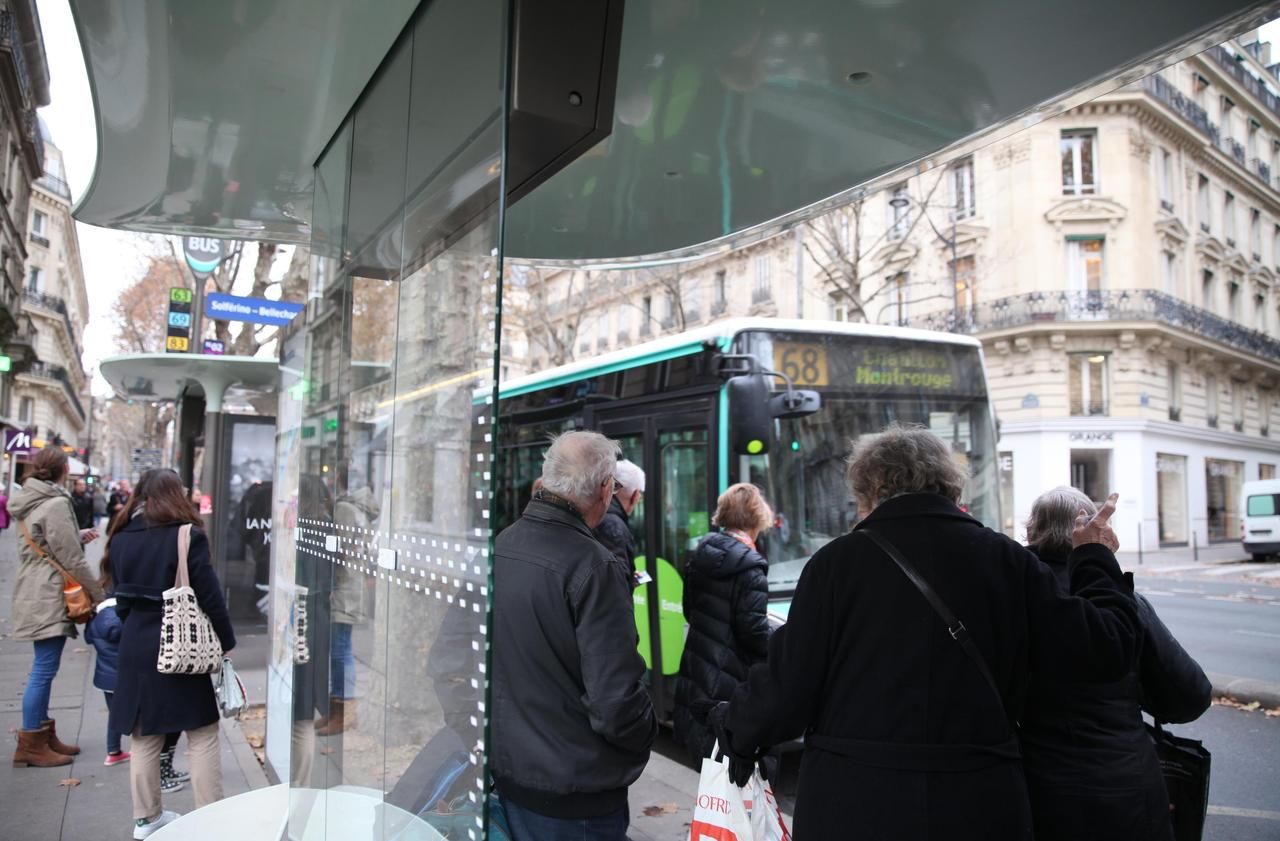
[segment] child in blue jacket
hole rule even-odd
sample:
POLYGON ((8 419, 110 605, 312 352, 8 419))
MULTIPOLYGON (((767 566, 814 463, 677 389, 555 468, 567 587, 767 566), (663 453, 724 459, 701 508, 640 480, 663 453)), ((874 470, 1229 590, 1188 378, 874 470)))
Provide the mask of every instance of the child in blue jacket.
MULTIPOLYGON (((93 684, 103 692, 109 710, 116 686, 119 645, 122 631, 122 623, 116 612, 116 599, 112 597, 100 603, 94 616, 85 628, 85 640, 95 647, 97 653, 93 684)), ((108 725, 107 736, 107 754, 104 765, 109 767, 129 761, 131 755, 121 749, 121 733, 113 731, 108 725)))

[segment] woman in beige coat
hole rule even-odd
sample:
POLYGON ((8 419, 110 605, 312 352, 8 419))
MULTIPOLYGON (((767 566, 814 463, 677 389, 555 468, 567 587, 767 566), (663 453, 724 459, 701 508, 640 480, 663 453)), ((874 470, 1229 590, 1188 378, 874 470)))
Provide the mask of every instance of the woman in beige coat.
POLYGON ((67 457, 59 446, 41 449, 34 461, 34 470, 17 493, 8 502, 9 511, 18 522, 16 530, 19 552, 19 566, 14 589, 12 616, 14 639, 33 642, 34 662, 23 697, 22 720, 13 765, 46 767, 69 764, 80 748, 62 743, 56 736, 55 722, 47 716, 52 683, 57 673, 66 638, 76 636, 75 624, 71 621, 63 599, 63 575, 49 559, 55 559, 82 586, 96 605, 105 597, 96 577, 85 563, 83 545, 96 537, 96 531, 78 529, 70 495, 61 485, 67 471, 67 457))

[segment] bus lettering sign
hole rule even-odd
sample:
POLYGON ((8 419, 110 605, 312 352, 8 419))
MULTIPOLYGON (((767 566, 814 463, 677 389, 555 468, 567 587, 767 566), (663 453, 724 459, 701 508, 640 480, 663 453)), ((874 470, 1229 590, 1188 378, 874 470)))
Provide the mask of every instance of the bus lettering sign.
POLYGON ((826 349, 824 344, 777 341, 773 341, 774 369, 788 377, 794 386, 827 386, 829 382, 829 372, 826 349))

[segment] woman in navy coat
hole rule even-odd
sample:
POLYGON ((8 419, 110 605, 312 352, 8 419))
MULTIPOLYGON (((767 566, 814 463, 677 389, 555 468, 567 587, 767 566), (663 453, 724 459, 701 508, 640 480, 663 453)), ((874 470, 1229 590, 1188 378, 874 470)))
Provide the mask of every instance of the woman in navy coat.
MULTIPOLYGON (((220 799, 222 791, 218 741, 219 711, 210 675, 170 675, 157 672, 163 611, 163 592, 174 587, 177 572, 179 531, 182 524, 200 525, 199 513, 185 493, 178 475, 169 469, 146 472, 122 512, 114 518, 103 563, 104 578, 114 585, 118 614, 124 623, 120 643, 117 690, 111 704, 110 725, 117 732, 133 734, 131 770, 136 838, 144 838, 179 815, 160 809, 160 758, 166 733, 182 731, 187 733, 197 808, 220 799)), ((210 561, 209 543, 202 529, 191 529, 188 559, 189 580, 201 610, 210 618, 225 654, 235 647, 235 638, 217 577, 210 561)))

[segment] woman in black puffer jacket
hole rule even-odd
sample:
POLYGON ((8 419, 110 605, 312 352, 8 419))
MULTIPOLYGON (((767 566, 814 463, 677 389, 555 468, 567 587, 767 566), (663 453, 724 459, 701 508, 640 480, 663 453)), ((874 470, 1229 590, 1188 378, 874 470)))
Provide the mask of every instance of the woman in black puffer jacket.
POLYGON ((756 486, 744 483, 731 486, 720 496, 712 523, 720 529, 705 536, 696 549, 684 574, 683 610, 689 629, 676 683, 673 719, 676 738, 685 745, 695 764, 710 754, 715 739, 710 729, 690 712, 694 702, 728 700, 751 666, 766 659, 770 628, 766 615, 768 598, 768 562, 756 549, 756 540, 772 523, 773 513, 756 486))

